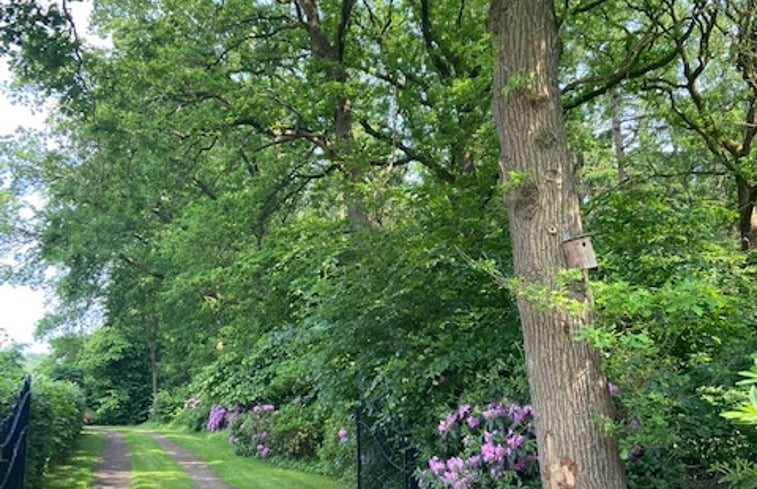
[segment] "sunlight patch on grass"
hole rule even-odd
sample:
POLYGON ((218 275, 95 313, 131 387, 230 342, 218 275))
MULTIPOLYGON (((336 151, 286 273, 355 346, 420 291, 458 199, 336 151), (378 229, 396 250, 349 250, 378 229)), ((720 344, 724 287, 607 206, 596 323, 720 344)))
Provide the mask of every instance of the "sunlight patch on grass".
POLYGON ((254 488, 259 489, 348 489, 345 485, 326 477, 320 475, 276 467, 267 464, 259 459, 248 457, 242 457, 235 454, 231 445, 228 441, 226 433, 189 433, 161 430, 159 431, 178 444, 194 453, 199 459, 204 461, 227 483, 238 489, 254 488))
POLYGON ((77 443, 76 447, 66 461, 51 468, 45 478, 42 489, 87 489, 95 480, 96 476, 94 467, 99 458, 100 453, 106 437, 103 432, 84 431, 77 443))
POLYGON ((129 430, 125 432, 127 443, 131 452, 132 460, 132 479, 133 489, 197 489, 195 485, 174 459, 168 454, 153 440, 147 436, 134 431, 129 430))

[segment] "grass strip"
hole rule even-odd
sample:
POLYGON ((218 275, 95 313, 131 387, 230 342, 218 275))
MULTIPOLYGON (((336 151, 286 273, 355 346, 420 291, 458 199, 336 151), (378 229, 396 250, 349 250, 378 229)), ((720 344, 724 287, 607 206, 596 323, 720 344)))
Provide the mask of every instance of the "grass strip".
POLYGON ((167 453, 153 440, 149 436, 130 430, 124 430, 132 459, 132 479, 133 489, 198 489, 189 477, 172 457, 167 453))
POLYGON ((232 445, 228 442, 226 433, 189 433, 161 430, 161 433, 181 446, 195 454, 197 458, 205 462, 228 484, 238 489, 348 489, 347 486, 325 476, 272 466, 256 458, 239 456, 234 453, 232 445))
POLYGON ((52 467, 45 476, 42 489, 87 489, 96 480, 95 465, 99 458, 101 450, 105 440, 105 434, 101 432, 85 430, 80 437, 74 450, 65 461, 52 467))

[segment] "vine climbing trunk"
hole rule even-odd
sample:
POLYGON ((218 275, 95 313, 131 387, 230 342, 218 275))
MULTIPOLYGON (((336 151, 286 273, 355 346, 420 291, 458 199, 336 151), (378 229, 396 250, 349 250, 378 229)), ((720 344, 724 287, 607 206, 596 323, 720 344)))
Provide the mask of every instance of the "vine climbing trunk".
POLYGON ((591 299, 586 290, 586 278, 571 285, 571 296, 585 304, 580 313, 570 313, 562 306, 548 303, 549 292, 557 288, 556 277, 565 264, 561 244, 566 235, 575 236, 582 232, 578 200, 572 176, 573 161, 566 138, 558 84, 559 43, 552 2, 548 0, 491 0, 489 22, 498 46, 495 74, 493 110, 500 142, 500 174, 509 189, 506 198, 517 283, 540 293, 518 294, 517 301, 521 319, 532 404, 534 408, 543 489, 621 489, 626 487, 625 474, 616 443, 604 430, 596 417, 612 417, 612 405, 605 378, 599 369, 600 357, 588 344, 573 339, 581 326, 591 324, 591 299))

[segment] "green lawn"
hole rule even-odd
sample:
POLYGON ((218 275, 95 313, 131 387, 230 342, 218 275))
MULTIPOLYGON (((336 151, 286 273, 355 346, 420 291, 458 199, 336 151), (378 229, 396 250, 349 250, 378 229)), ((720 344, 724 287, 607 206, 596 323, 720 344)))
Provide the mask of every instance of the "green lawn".
POLYGON ((95 480, 94 466, 97 461, 105 439, 104 433, 93 431, 84 431, 74 451, 64 463, 54 466, 45 477, 43 489, 87 489, 95 480))
POLYGON ((132 479, 133 489, 197 489, 194 484, 178 464, 153 440, 149 436, 128 429, 125 434, 132 458, 132 479))
POLYGON ((228 441, 226 433, 218 433, 212 434, 206 433, 194 434, 159 430, 166 436, 178 444, 194 453, 198 458, 205 461, 218 475, 223 480, 234 487, 240 489, 252 488, 259 489, 349 489, 345 485, 323 476, 292 470, 274 467, 252 457, 242 457, 235 454, 231 445, 228 441))

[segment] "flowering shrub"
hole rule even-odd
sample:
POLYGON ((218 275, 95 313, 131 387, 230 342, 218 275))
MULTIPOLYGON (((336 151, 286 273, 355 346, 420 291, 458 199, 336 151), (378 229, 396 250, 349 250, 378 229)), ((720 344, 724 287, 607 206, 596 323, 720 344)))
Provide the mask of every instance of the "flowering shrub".
POLYGON ((171 422, 172 425, 175 426, 187 428, 194 432, 199 432, 206 429, 210 415, 211 403, 198 398, 192 398, 185 401, 183 407, 176 414, 171 422))
POLYGON ((298 401, 284 404, 278 408, 275 424, 270 429, 270 446, 277 455, 294 460, 314 460, 317 456, 317 450, 324 437, 323 421, 313 409, 313 405, 304 405, 298 401))
POLYGON ((531 407, 497 402, 482 406, 463 405, 440 421, 437 428, 440 439, 441 452, 427 460, 428 468, 420 472, 421 487, 437 489, 448 488, 456 489, 483 488, 539 487, 536 442, 533 433, 531 407))
POLYGON ((316 450, 316 454, 327 474, 337 477, 354 484, 356 466, 355 459, 357 449, 354 417, 345 410, 332 412, 330 417, 324 420, 321 425, 323 432, 323 438, 316 450))
POLYGON ((206 426, 208 431, 213 432, 222 429, 226 426, 226 417, 228 412, 227 409, 220 405, 213 405, 211 408, 206 426))
POLYGON ((276 414, 275 408, 272 404, 254 405, 251 410, 243 411, 240 410, 230 423, 231 429, 229 436, 229 441, 234 445, 236 453, 241 455, 248 456, 254 455, 263 458, 269 455, 271 451, 270 442, 270 432, 273 425, 276 414))

